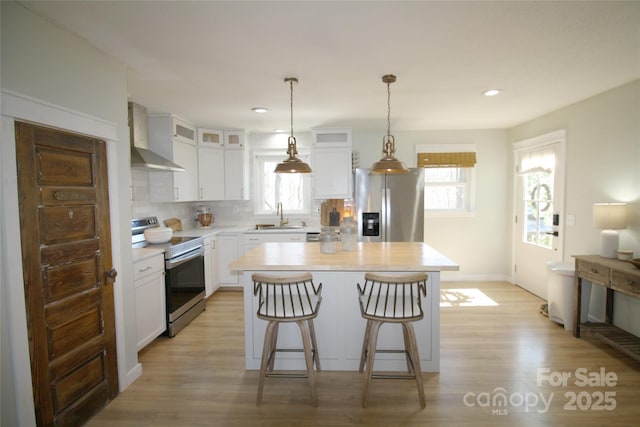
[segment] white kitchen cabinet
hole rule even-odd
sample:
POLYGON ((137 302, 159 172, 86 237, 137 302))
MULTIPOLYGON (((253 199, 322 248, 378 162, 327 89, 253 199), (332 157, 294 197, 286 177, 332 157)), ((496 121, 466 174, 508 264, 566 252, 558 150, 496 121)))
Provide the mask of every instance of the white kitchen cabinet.
POLYGON ((352 132, 350 128, 317 128, 312 130, 312 146, 315 148, 323 148, 336 147, 351 148, 352 144, 352 132))
POLYGON ((245 253, 265 242, 306 242, 306 232, 292 232, 282 233, 267 231, 264 232, 250 233, 244 233, 244 241, 243 248, 245 253))
POLYGON ((246 132, 243 130, 224 130, 223 132, 224 140, 224 144, 226 149, 244 149, 246 140, 246 132))
POLYGON ((172 135, 173 139, 179 141, 194 145, 196 144, 196 130, 193 126, 181 119, 175 116, 171 116, 172 131, 172 135))
POLYGON ((236 272, 229 269, 229 264, 237 259, 240 255, 237 235, 217 235, 217 246, 219 281, 221 287, 230 286, 239 286, 239 274, 236 272))
POLYGON ((164 272, 164 257, 163 253, 158 253, 157 255, 138 261, 134 263, 134 286, 135 290, 137 346, 138 352, 166 330, 166 302, 164 272))
POLYGON ((222 130, 207 129, 203 128, 198 128, 197 132, 198 136, 198 145, 202 146, 219 148, 223 148, 224 144, 224 135, 222 130))
POLYGON ((313 181, 313 194, 315 199, 337 199, 352 198, 353 188, 353 176, 351 128, 329 128, 312 130, 312 141, 311 162, 313 181))
POLYGON ((248 153, 245 146, 246 135, 244 131, 238 130, 228 130, 224 131, 198 128, 198 200, 203 201, 226 200, 249 200, 248 153))
POLYGON ((200 145, 198 149, 198 200, 205 201, 212 201, 225 200, 225 173, 224 150, 221 148, 215 148, 200 145))
POLYGON ((151 150, 184 168, 185 172, 149 172, 149 192, 151 201, 162 202, 198 201, 198 155, 196 147, 196 129, 184 121, 171 114, 155 114, 148 116, 149 146, 151 150))
POLYGON ((224 176, 225 200, 249 200, 248 159, 248 152, 243 148, 230 149, 225 145, 224 156, 224 176))
POLYGON ((217 272, 218 271, 217 248, 216 249, 217 241, 214 235, 204 238, 204 257, 205 289, 205 297, 208 297, 218 289, 220 283, 217 272))
POLYGON ((312 149, 311 161, 313 174, 313 193, 315 199, 348 199, 352 198, 353 176, 352 169, 351 148, 346 148, 332 147, 332 148, 312 149))
POLYGON ((212 289, 212 293, 219 289, 220 285, 220 271, 218 263, 218 248, 217 250, 218 243, 217 236, 213 236, 211 239, 211 263, 213 272, 212 273, 212 283, 213 287, 212 289))

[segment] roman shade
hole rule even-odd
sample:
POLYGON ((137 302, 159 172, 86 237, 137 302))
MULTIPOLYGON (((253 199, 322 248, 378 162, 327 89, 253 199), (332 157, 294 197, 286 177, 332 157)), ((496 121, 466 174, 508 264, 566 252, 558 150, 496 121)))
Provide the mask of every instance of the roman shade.
POLYGON ((426 152, 426 153, 417 153, 417 166, 425 168, 452 167, 468 168, 476 166, 476 152, 426 152))

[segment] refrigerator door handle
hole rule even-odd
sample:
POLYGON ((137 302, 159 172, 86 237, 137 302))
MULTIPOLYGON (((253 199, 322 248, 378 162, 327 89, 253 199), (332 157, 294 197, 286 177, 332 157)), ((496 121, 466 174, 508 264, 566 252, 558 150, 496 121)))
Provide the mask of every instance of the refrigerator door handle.
POLYGON ((387 241, 387 236, 389 228, 389 221, 390 209, 389 205, 390 197, 390 189, 386 185, 386 176, 385 178, 384 184, 381 190, 381 208, 380 229, 381 241, 387 241))

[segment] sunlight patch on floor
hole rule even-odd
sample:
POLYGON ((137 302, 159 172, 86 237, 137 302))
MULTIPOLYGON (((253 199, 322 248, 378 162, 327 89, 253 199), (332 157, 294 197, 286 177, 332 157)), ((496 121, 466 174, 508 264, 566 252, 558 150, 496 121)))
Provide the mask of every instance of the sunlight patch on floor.
POLYGON ((440 294, 440 307, 458 307, 497 306, 498 304, 479 289, 475 288, 467 288, 465 289, 441 289, 440 294))

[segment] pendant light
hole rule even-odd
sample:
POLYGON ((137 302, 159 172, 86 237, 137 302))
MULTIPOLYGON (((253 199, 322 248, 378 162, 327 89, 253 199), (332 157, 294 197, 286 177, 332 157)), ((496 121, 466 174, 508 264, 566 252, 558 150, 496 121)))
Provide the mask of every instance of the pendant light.
POLYGON ((391 74, 382 76, 382 81, 387 84, 387 96, 388 94, 387 104, 388 108, 387 113, 387 133, 383 138, 383 148, 382 146, 383 157, 378 162, 374 163, 369 172, 373 174, 399 174, 408 173, 409 171, 404 163, 395 158, 395 141, 394 137, 390 132, 390 84, 396 81, 396 76, 391 74))
POLYGON ((293 134, 293 84, 298 82, 298 79, 293 77, 286 77, 284 80, 285 83, 290 83, 290 89, 291 97, 290 95, 291 111, 291 122, 290 135, 288 138, 288 146, 287 153, 289 157, 277 165, 274 171, 276 173, 311 173, 312 171, 309 165, 301 160, 297 156, 298 152, 297 151, 296 140, 293 134))

